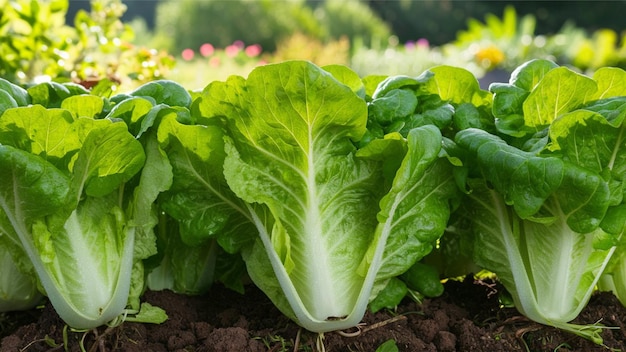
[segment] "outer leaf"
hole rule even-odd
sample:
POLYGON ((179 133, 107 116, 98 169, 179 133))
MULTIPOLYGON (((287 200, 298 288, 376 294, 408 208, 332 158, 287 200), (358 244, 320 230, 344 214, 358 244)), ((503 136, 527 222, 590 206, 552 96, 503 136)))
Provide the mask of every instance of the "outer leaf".
POLYGON ((172 188, 161 197, 161 203, 164 210, 179 222, 179 230, 183 241, 189 245, 198 245, 212 239, 217 239, 227 252, 236 253, 256 232, 253 228, 248 210, 240 199, 238 199, 228 187, 223 174, 223 164, 225 156, 222 130, 214 126, 185 125, 178 122, 175 115, 171 114, 165 117, 159 126, 158 137, 161 148, 165 151, 172 165, 174 175, 172 188))
POLYGON ((566 216, 567 224, 574 230, 582 233, 591 232, 597 227, 607 211, 610 195, 608 183, 596 173, 554 157, 539 157, 510 146, 497 137, 480 130, 469 129, 457 133, 457 142, 471 153, 476 163, 475 166, 504 198, 507 204, 512 205, 519 216, 524 219, 543 217, 555 217, 566 216), (563 213, 540 212, 545 201, 553 195, 559 198, 559 205, 563 213))
POLYGON ((84 201, 66 218, 52 217, 46 222, 37 220, 32 228, 32 244, 23 240, 23 245, 29 251, 37 251, 30 255, 46 293, 61 318, 69 325, 76 328, 93 328, 109 322, 121 314, 127 303, 131 279, 133 252, 134 229, 128 226, 121 210, 116 204, 118 198, 116 194, 111 194, 104 198, 89 198, 84 201))
POLYGON ((523 104, 524 118, 526 125, 533 127, 537 127, 547 125, 563 114, 573 110, 589 100, 597 90, 597 84, 592 79, 574 72, 565 67, 560 67, 551 70, 545 75, 537 86, 531 92, 523 104))
POLYGON ((511 73, 510 84, 529 92, 533 90, 546 74, 553 69, 558 67, 558 65, 551 61, 542 59, 535 59, 527 62, 519 66, 511 73))
POLYGON ((54 82, 46 82, 28 88, 28 94, 30 95, 32 104, 39 104, 47 108, 56 108, 60 107, 63 100, 71 96, 76 95, 89 94, 89 91, 80 85, 72 83, 66 83, 62 84, 54 82))
POLYGON ((369 106, 369 112, 371 120, 383 125, 387 125, 398 120, 405 118, 413 114, 418 103, 417 98, 413 92, 408 90, 397 89, 389 92, 386 95, 373 100, 369 106))
POLYGON ((30 104, 30 97, 27 91, 21 87, 12 83, 6 79, 0 78, 0 90, 5 91, 8 95, 12 97, 17 104, 17 106, 25 106, 30 104))
POLYGON ((104 101, 101 97, 90 95, 83 94, 69 97, 63 100, 61 104, 61 108, 69 111, 73 114, 75 118, 82 117, 97 118, 100 113, 101 115, 104 105, 104 101))
POLYGON ((616 97, 598 100, 585 105, 583 109, 595 112, 603 116, 607 121, 609 123, 614 126, 621 126, 623 122, 626 118, 626 95, 621 97, 616 97))
POLYGON ((564 154, 564 159, 572 161, 576 164, 599 173, 613 161, 619 130, 609 124, 606 119, 597 113, 587 110, 578 110, 564 115, 560 118, 554 121, 550 128, 550 137, 553 142, 552 148, 556 150, 561 150, 564 154))
POLYGON ((511 84, 495 83, 490 86, 490 90, 494 95, 493 113, 496 118, 507 118, 511 115, 521 115, 523 112, 522 108, 524 100, 525 100, 530 92, 511 84))
POLYGON ((190 95, 185 88, 172 81, 166 80, 158 80, 146 83, 139 87, 129 94, 132 96, 141 97, 152 98, 156 104, 165 104, 170 106, 189 107, 192 101, 190 95))
POLYGON ((535 131, 525 124, 523 105, 530 93, 550 70, 559 67, 554 62, 547 60, 531 60, 515 69, 511 75, 509 84, 499 83, 495 83, 491 85, 489 89, 493 94, 493 114, 496 119, 496 126, 499 132, 515 137, 522 137, 535 131))
POLYGON ((429 69, 434 74, 434 78, 430 80, 426 83, 426 89, 431 92, 438 94, 444 100, 448 100, 455 104, 472 103, 476 106, 480 106, 490 102, 491 98, 487 91, 481 90, 477 78, 467 70, 461 68, 449 66, 439 66, 429 69))
POLYGON ((0 91, 0 115, 1 115, 8 109, 17 107, 18 105, 16 101, 8 92, 1 90, 0 91))
POLYGON ((433 73, 429 71, 426 71, 417 77, 412 77, 401 75, 394 76, 388 77, 381 81, 377 86, 375 91, 373 92, 372 97, 374 99, 387 95, 391 91, 395 89, 409 88, 414 89, 423 89, 424 85, 433 77, 433 73))
POLYGON ((435 242, 443 233, 449 217, 449 201, 457 193, 449 163, 444 159, 438 159, 441 148, 441 134, 435 126, 425 126, 412 130, 407 138, 408 151, 396 173, 391 190, 380 201, 381 210, 377 216, 379 223, 376 236, 380 238, 372 243, 370 250, 372 261, 376 260, 375 256, 380 256, 380 268, 375 264, 371 264, 375 269, 367 269, 376 273, 376 280, 380 282, 401 274, 431 251, 435 242))
POLYGON ((363 82, 356 72, 345 66, 341 65, 327 65, 321 68, 330 73, 338 80, 344 84, 350 87, 355 94, 364 99, 366 96, 366 92, 365 87, 363 82))
POLYGON ((0 143, 11 145, 54 162, 59 161, 80 147, 80 141, 74 134, 73 124, 74 120, 71 114, 67 111, 58 109, 48 110, 39 105, 28 106, 8 110, 0 117, 0 143))
MULTIPOLYGON (((0 312, 16 311, 21 310, 32 309, 41 301, 42 297, 38 290, 37 281, 32 264, 20 246, 13 243, 4 232, 9 230, 0 226, 0 266, 3 270, 0 270, 0 312)), ((4 214, 0 211, 0 216, 4 214)))
MULTIPOLYGON (((599 273, 605 268, 614 250, 593 251, 593 234, 581 234, 575 232, 561 219, 547 225, 520 219, 495 191, 489 190, 483 185, 472 183, 473 189, 470 202, 466 203, 466 216, 473 222, 474 250, 474 259, 478 265, 496 273, 498 278, 512 295, 517 309, 532 320, 544 324, 558 327, 592 340, 597 343, 601 343, 600 328, 594 325, 584 326, 568 323, 578 315, 586 305, 600 277, 599 273)), ((558 203, 550 203, 554 212, 558 212, 558 203)))
POLYGON ((67 202, 69 181, 67 175, 61 172, 51 164, 31 154, 7 145, 0 145, 0 177, 3 181, 0 186, 0 204, 9 221, 12 226, 25 230, 24 225, 30 223, 36 218, 51 214, 63 208, 67 202), (41 202, 44 198, 47 202, 41 202))
POLYGON ((507 204, 512 205, 521 218, 531 217, 537 213, 549 195, 556 191, 562 182, 563 164, 561 159, 537 157, 532 154, 507 145, 504 141, 497 137, 481 130, 473 129, 458 132, 456 140, 460 146, 469 150, 476 158, 475 167, 479 167, 482 173, 502 194, 507 204))
POLYGON ((141 144, 130 135, 125 124, 119 123, 113 123, 106 128, 96 128, 89 133, 78 155, 72 171, 74 175, 71 187, 72 192, 77 198, 81 197, 83 190, 90 196, 100 196, 108 194, 118 187, 122 183, 127 181, 141 169, 145 160, 145 155, 141 144))
POLYGON ((602 67, 595 71, 592 78, 598 83, 598 89, 592 99, 601 99, 619 96, 626 96, 626 71, 616 67, 602 67))
MULTIPOLYGON (((623 98, 610 98, 597 101, 589 105, 583 110, 578 110, 564 115, 552 124, 550 132, 550 137, 553 141, 552 149, 563 155, 563 158, 602 175, 609 182, 610 190, 609 206, 618 206, 624 202, 625 185, 626 159, 623 122, 626 115, 626 104, 623 98)), ((606 230, 616 235, 622 232, 622 224, 612 225, 613 230, 606 230)), ((607 229, 608 224, 602 227, 607 229)))
POLYGON ((133 97, 124 100, 115 105, 106 118, 109 119, 121 119, 125 121, 133 135, 137 136, 140 132, 141 121, 144 120, 154 106, 151 101, 141 97, 133 97))

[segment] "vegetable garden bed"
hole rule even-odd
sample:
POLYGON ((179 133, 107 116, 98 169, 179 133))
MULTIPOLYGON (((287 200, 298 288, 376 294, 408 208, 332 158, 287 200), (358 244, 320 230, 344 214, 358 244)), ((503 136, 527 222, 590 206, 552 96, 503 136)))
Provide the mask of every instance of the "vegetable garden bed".
MULTIPOLYGON (((366 314, 362 333, 354 337, 347 337, 334 333, 325 333, 326 351, 374 351, 382 346, 387 340, 394 340, 399 351, 488 351, 492 352, 533 351, 575 351, 586 352, 615 350, 626 351, 626 339, 623 327, 626 322, 626 310, 611 293, 595 294, 578 319, 579 323, 602 322, 617 329, 605 330, 603 335, 605 346, 599 346, 587 340, 559 330, 534 323, 521 315, 513 308, 501 308, 498 298, 502 288, 490 281, 478 281, 468 276, 464 281, 449 281, 445 286, 445 294, 441 297, 425 300, 421 306, 410 300, 403 301, 396 310, 388 310, 366 314)), ((176 294, 169 291, 149 292, 144 296, 146 300, 165 309, 171 318, 162 325, 125 323, 108 331, 105 327, 98 329, 99 338, 92 332, 72 332, 68 334, 68 347, 70 351, 79 351, 79 341, 85 334, 84 345, 86 350, 127 352, 162 351, 313 351, 315 335, 301 330, 296 324, 285 318, 261 292, 253 286, 247 287, 245 296, 235 293, 217 284, 207 295, 191 296, 176 294)), ((12 313, 6 317, 23 325, 5 325, 3 334, 12 333, 3 338, 0 350, 4 352, 33 351, 63 351, 63 323, 48 303, 45 308, 18 313, 12 313)))
MULTIPOLYGON (((0 80, 0 312, 32 309, 45 294, 50 303, 33 324, 2 340, 2 350, 81 347, 86 350, 241 350, 288 349, 390 351, 401 350, 588 350, 611 348, 622 351, 626 278, 626 70, 604 67, 589 77, 547 60, 533 60, 515 69, 508 83, 493 83, 486 92, 468 70, 447 66, 434 67, 418 76, 359 76, 347 67, 296 61, 258 67, 247 78, 234 76, 223 82, 211 82, 202 92, 191 92, 173 81, 152 81, 131 92, 112 96, 112 87, 98 85, 90 91, 78 85, 51 83, 24 88, 0 80), (479 272, 481 280, 454 281, 470 272, 479 272)), ((9 313, 3 321, 10 325, 29 315, 9 313)))

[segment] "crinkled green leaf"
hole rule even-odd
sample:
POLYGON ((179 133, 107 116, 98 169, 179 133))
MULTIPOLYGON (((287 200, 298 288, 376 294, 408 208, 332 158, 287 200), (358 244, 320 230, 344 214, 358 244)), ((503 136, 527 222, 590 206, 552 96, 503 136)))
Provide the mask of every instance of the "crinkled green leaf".
POLYGON ((0 204, 10 223, 15 227, 22 223, 29 224, 34 220, 56 212, 64 207, 68 200, 69 179, 67 175, 57 169, 51 164, 32 154, 7 145, 0 145, 0 177, 3 181, 0 185, 0 204))
POLYGON ((548 125, 562 114, 569 112, 577 108, 589 100, 597 90, 597 84, 593 79, 577 73, 565 67, 561 67, 549 70, 527 97, 523 104, 524 119, 527 126, 536 127, 548 125))
POLYGON ((236 197, 227 185, 223 173, 223 166, 225 155, 222 129, 214 126, 186 125, 177 121, 175 114, 169 114, 163 118, 159 126, 158 135, 160 145, 167 155, 172 165, 174 177, 171 189, 161 197, 161 205, 165 211, 179 222, 179 231, 184 242, 190 245, 199 244, 208 240, 217 238, 221 245, 229 252, 236 252, 256 234, 249 218, 248 211, 241 200, 236 197))
POLYGON ((493 94, 493 114, 496 119, 495 124, 499 132, 515 137, 523 137, 526 135, 534 133, 534 129, 526 124, 524 113, 524 103, 530 93, 550 70, 559 66, 548 60, 538 59, 526 62, 515 69, 511 75, 509 83, 495 83, 490 86, 490 90, 493 94))
POLYGON ((490 90, 493 94, 493 113, 496 118, 505 119, 512 115, 521 115, 523 112, 523 103, 530 92, 514 85, 502 83, 494 83, 490 85, 490 90))
POLYGON ((71 112, 75 118, 82 117, 97 118, 102 113, 104 106, 104 100, 100 97, 93 95, 82 94, 84 95, 79 95, 71 96, 63 100, 60 107, 71 112))
POLYGON ((9 93, 3 90, 0 90, 0 115, 2 115, 7 109, 14 108, 18 107, 18 104, 13 96, 9 93))
POLYGON ((154 105, 161 104, 165 104, 170 106, 189 107, 192 101, 190 95, 184 87, 177 83, 169 80, 159 80, 146 83, 137 88, 128 94, 137 97, 151 98, 154 102, 154 105))
POLYGON ((326 71, 332 74, 337 80, 346 85, 350 87, 355 94, 364 99, 365 99, 366 95, 366 90, 363 82, 358 75, 358 74, 346 66, 342 65, 328 65, 321 67, 326 71))
POLYGON ((449 202, 457 193, 449 162, 440 156, 442 141, 441 132, 434 126, 425 126, 411 131, 407 138, 407 152, 396 172, 391 189, 380 201, 380 211, 377 216, 379 223, 376 234, 377 240, 373 241, 363 265, 370 261, 375 263, 377 255, 382 255, 380 259, 380 267, 377 271, 376 281, 381 282, 404 272, 412 265, 431 251, 437 239, 443 234, 450 214, 449 202), (378 241, 382 241, 384 248, 383 252, 378 241))
POLYGON ((529 92, 535 89, 537 85, 550 70, 559 67, 557 64, 552 61, 544 59, 533 59, 519 66, 511 73, 510 84, 529 92))
POLYGON ((584 105, 582 109, 595 112, 603 116, 607 121, 609 123, 615 126, 621 126, 623 122, 626 117, 626 96, 621 96, 610 98, 597 100, 584 105))
POLYGON ((474 157, 473 161, 475 168, 479 168, 483 176, 499 190, 508 204, 513 206, 521 218, 527 218, 537 213, 548 196, 554 192, 561 184, 563 175, 563 163, 561 159, 539 157, 510 146, 498 137, 477 129, 467 129, 457 133, 456 142, 463 148, 467 149, 474 157), (542 181, 535 184, 535 180, 542 181))
POLYGON ((507 144, 499 138, 477 129, 469 129, 458 132, 456 140, 459 145, 469 151, 472 156, 471 162, 503 197, 508 205, 512 205, 518 215, 524 219, 540 217, 564 217, 570 227, 579 232, 589 232, 597 227, 606 212, 610 195, 608 183, 597 173, 556 157, 541 157, 518 149, 507 144), (545 201, 552 196, 557 197, 563 214, 550 212, 546 215, 540 211, 545 201))
POLYGON ((428 69, 434 74, 433 78, 426 83, 426 89, 430 92, 437 94, 444 100, 447 100, 455 104, 470 103, 480 106, 490 102, 491 96, 487 91, 481 90, 477 78, 470 72, 465 69, 457 67, 443 65, 428 69))
POLYGON ((27 258, 21 247, 13 245, 7 240, 7 236, 0 227, 0 266, 2 269, 0 272, 0 313, 14 311, 33 309, 36 305, 40 303, 43 297, 38 291, 37 282, 32 265, 27 258), (23 268, 25 262, 29 267, 23 268))
POLYGON ((39 105, 28 106, 7 110, 0 118, 0 143, 11 145, 54 162, 62 159, 80 147, 81 141, 76 137, 73 125, 74 119, 68 111, 59 109, 46 109, 39 105))
POLYGON ((592 78, 597 82, 598 88, 597 92, 593 95, 591 99, 602 99, 620 96, 626 96, 626 71, 616 67, 602 67, 595 71, 592 78))
POLYGON ((31 100, 30 97, 25 89, 19 86, 12 83, 6 79, 0 78, 0 90, 6 92, 17 104, 17 106, 24 106, 29 105, 31 100))
POLYGON ((551 124, 550 129, 550 137, 552 141, 552 149, 559 150, 563 153, 564 160, 568 160, 578 165, 599 173, 608 166, 610 162, 614 162, 616 143, 619 143, 618 139, 620 130, 609 124, 605 118, 599 114, 588 110, 578 110, 565 114, 551 124))
POLYGON ((368 107, 369 118, 375 122, 384 126, 401 119, 404 119, 415 112, 418 102, 416 95, 411 90, 395 89, 380 97, 372 100, 368 107))
POLYGON ((31 104, 39 104, 47 108, 56 108, 60 107, 63 100, 74 95, 78 95, 89 94, 89 91, 82 86, 77 84, 69 83, 46 82, 38 84, 27 89, 28 93, 31 98, 31 104))
POLYGON ((415 77, 411 77, 404 75, 396 75, 387 77, 378 83, 376 89, 371 95, 373 99, 385 96, 392 90, 405 88, 415 90, 420 90, 425 92, 424 85, 433 78, 433 73, 429 71, 426 71, 419 76, 415 77))
POLYGON ((132 177, 142 168, 145 161, 145 154, 141 144, 129 133, 125 124, 121 123, 109 123, 108 126, 94 129, 88 134, 78 154, 72 170, 73 175, 71 189, 77 200, 81 197, 83 190, 88 195, 96 197, 108 194, 117 188, 122 183, 127 181, 132 177))

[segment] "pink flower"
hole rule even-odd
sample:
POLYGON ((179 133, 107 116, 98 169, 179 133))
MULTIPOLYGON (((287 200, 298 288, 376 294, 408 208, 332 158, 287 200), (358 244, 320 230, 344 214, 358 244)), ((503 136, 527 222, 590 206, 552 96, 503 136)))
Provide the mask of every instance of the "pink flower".
POLYGON ((233 45, 239 49, 243 49, 245 46, 244 42, 240 40, 235 40, 237 41, 234 41, 232 45, 233 45))
POLYGON ((220 57, 217 56, 210 58, 209 63, 210 67, 219 67, 221 63, 220 57))
POLYGON ((186 49, 184 49, 181 54, 183 59, 186 61, 189 61, 193 59, 195 54, 193 50, 188 48, 186 49))
POLYGON ((254 57, 259 56, 262 50, 261 46, 258 44, 254 44, 245 48, 245 52, 248 57, 254 57))
POLYGON ((237 56, 240 50, 241 49, 233 44, 231 45, 230 45, 225 48, 225 52, 228 57, 233 58, 237 56))
POLYGON ((421 38, 417 40, 416 44, 418 48, 425 48, 425 49, 429 48, 429 42, 428 40, 424 38, 421 38))
POLYGON ((209 43, 206 43, 200 46, 200 52, 203 57, 207 57, 212 55, 214 53, 215 49, 213 45, 209 43))

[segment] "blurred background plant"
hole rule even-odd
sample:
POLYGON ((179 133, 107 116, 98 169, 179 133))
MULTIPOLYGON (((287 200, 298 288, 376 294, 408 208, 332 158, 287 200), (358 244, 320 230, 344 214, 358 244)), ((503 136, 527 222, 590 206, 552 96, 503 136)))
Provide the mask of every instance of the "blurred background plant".
POLYGON ((290 0, 286 1, 261 0, 162 0, 156 8, 154 38, 152 45, 164 48, 172 52, 180 52, 187 48, 196 48, 207 42, 223 48, 238 40, 261 45, 267 52, 274 52, 280 43, 297 34, 325 43, 346 37, 351 42, 358 40, 368 45, 385 40, 392 34, 390 27, 384 22, 361 0, 321 1, 290 0))
POLYGON ((25 82, 34 80, 36 76, 43 74, 51 75, 63 70, 75 32, 71 27, 65 26, 65 15, 68 5, 67 1, 51 1, 47 2, 0 0, 0 75, 11 81, 25 82))
POLYGON ((245 76, 257 65, 295 59, 309 60, 319 65, 346 64, 362 76, 403 74, 418 75, 428 68, 443 64, 466 68, 484 81, 506 77, 515 66, 534 58, 547 58, 587 73, 603 66, 626 67, 626 39, 619 8, 626 6, 626 1, 574 2, 564 6, 550 2, 514 2, 427 0, 371 0, 159 0, 149 1, 127 0, 71 0, 44 0, 0 0, 0 76, 23 85, 43 80, 73 81, 89 87, 104 79, 124 91, 152 79, 170 78, 193 90, 200 89, 213 80, 222 80, 233 74, 245 76))
POLYGON ((161 77, 171 69, 175 62, 174 58, 166 52, 133 45, 133 29, 120 20, 127 7, 119 0, 90 0, 90 12, 81 10, 76 13, 73 26, 67 25, 68 0, 35 1, 31 0, 0 0, 0 76, 16 83, 27 85, 53 79, 62 82, 73 81, 89 88, 102 80, 108 81, 115 87, 127 89, 161 77))
POLYGON ((466 68, 478 77, 483 77, 493 71, 510 73, 514 68, 531 59, 548 59, 587 73, 604 66, 615 66, 626 68, 626 33, 620 35, 612 29, 598 29, 590 33, 567 21, 558 32, 549 35, 535 34, 537 21, 535 16, 528 14, 520 17, 513 6, 506 6, 501 17, 496 14, 486 14, 483 22, 478 19, 468 18, 466 29, 459 31, 453 41, 439 46, 417 45, 410 41, 403 45, 393 45, 382 51, 364 47, 354 53, 351 59, 351 66, 362 75, 375 74, 400 74, 404 72, 420 72, 432 66, 444 64, 466 68))

